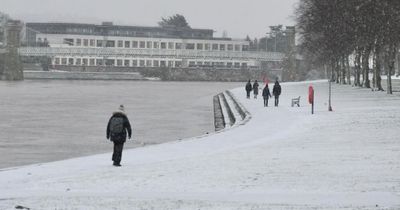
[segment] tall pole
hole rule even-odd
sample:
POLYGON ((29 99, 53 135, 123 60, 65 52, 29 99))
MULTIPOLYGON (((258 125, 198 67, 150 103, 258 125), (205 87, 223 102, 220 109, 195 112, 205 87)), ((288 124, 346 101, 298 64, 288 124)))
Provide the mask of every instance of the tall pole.
MULTIPOLYGON (((329 86, 329 104, 328 111, 334 111, 332 110, 331 101, 331 78, 328 78, 329 86)), ((331 70, 331 74, 332 76, 332 72, 331 70)))

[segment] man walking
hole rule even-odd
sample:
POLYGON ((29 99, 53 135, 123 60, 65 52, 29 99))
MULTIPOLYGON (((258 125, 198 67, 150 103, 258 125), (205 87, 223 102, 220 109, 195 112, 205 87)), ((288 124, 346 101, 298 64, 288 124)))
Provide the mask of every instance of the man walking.
POLYGON ((127 133, 130 140, 131 138, 131 133, 132 135, 131 127, 130 123, 125 113, 124 106, 120 105, 117 111, 113 113, 113 114, 108 123, 107 128, 106 135, 107 139, 110 139, 114 144, 114 148, 112 157, 113 165, 118 167, 122 165, 120 164, 122 155, 123 146, 126 140, 127 135, 127 133))
POLYGON ((267 83, 263 90, 262 97, 263 95, 264 103, 264 107, 268 107, 268 103, 269 97, 272 97, 270 93, 269 86, 268 88, 268 83, 267 83))
POLYGON ((253 90, 254 98, 257 99, 259 85, 256 79, 255 82, 253 84, 253 90))
POLYGON ((251 81, 249 80, 246 85, 245 88, 248 100, 250 97, 250 93, 252 89, 251 81))
POLYGON ((281 93, 281 87, 277 79, 276 81, 273 88, 273 94, 275 98, 275 106, 278 106, 279 102, 279 97, 281 93))

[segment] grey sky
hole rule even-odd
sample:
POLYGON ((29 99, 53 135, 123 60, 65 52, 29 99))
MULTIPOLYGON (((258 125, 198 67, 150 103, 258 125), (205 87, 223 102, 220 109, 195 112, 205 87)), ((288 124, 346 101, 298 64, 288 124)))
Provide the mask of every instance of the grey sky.
POLYGON ((293 15, 294 7, 298 0, 0 0, 1 4, 0 10, 15 18, 21 19, 25 21, 48 21, 94 23, 99 23, 103 21, 112 21, 116 24, 150 26, 156 26, 161 17, 166 17, 178 13, 184 15, 189 23, 194 28, 210 28, 216 31, 215 36, 221 36, 223 31, 226 30, 229 37, 238 38, 243 38, 248 34, 251 38, 265 36, 269 25, 275 25, 279 24, 288 25, 294 25, 293 15))

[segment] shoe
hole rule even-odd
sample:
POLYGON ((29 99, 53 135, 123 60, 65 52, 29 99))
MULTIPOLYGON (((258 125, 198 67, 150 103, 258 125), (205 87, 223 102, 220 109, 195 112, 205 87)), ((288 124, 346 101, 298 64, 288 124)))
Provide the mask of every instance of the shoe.
POLYGON ((121 164, 119 163, 113 163, 113 165, 117 167, 121 167, 121 164))

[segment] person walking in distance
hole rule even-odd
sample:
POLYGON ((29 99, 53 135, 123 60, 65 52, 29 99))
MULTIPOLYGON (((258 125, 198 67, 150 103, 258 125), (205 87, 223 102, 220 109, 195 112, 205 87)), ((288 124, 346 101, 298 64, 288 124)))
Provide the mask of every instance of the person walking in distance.
POLYGON ((273 93, 275 100, 275 106, 278 106, 279 102, 279 97, 281 93, 281 87, 277 79, 276 81, 273 88, 273 93))
POLYGON ((117 111, 113 113, 110 119, 109 120, 107 127, 106 136, 108 140, 113 141, 114 145, 113 153, 112 157, 113 165, 118 167, 121 166, 120 162, 121 162, 123 146, 126 140, 127 135, 128 133, 128 138, 131 139, 132 132, 130 123, 126 114, 125 115, 125 110, 123 105, 120 105, 117 111))
POLYGON ((256 79, 253 85, 253 90, 254 98, 257 99, 258 92, 259 90, 258 89, 259 85, 256 79))
POLYGON ((245 87, 245 88, 247 95, 248 100, 250 97, 250 93, 252 89, 251 81, 249 79, 245 87))
POLYGON ((272 97, 268 86, 268 83, 267 83, 263 90, 262 94, 264 101, 264 107, 268 107, 268 103, 269 97, 272 97))

